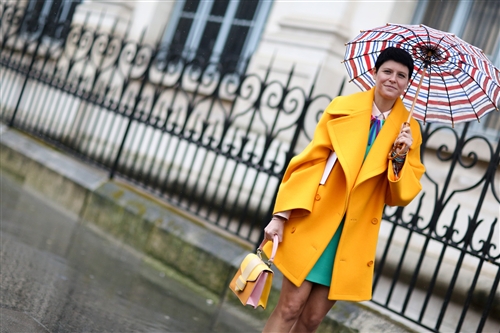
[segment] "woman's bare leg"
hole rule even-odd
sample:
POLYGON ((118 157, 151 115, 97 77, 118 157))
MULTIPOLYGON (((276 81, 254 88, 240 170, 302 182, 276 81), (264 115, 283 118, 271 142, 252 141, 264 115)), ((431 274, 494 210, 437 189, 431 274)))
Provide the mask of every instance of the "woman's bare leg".
POLYGON ((263 333, 288 333, 299 317, 307 301, 313 285, 314 284, 308 281, 304 281, 300 287, 297 287, 285 277, 283 278, 282 287, 278 303, 268 320, 263 330, 263 333))
POLYGON ((304 307, 298 319, 290 331, 290 333, 311 333, 315 332, 328 312, 336 302, 328 299, 329 287, 317 284, 314 284, 304 307))

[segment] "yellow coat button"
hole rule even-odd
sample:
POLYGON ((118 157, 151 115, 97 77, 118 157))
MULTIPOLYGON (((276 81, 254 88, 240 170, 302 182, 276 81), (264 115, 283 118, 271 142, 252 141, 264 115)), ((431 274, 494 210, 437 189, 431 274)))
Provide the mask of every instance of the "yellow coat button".
POLYGON ((369 261, 367 264, 368 268, 369 267, 373 266, 374 262, 373 261, 369 261))
POLYGON ((317 201, 319 201, 321 198, 322 197, 318 194, 316 194, 315 199, 317 201))
POLYGON ((371 223, 375 225, 376 224, 378 223, 378 219, 374 218, 371 220, 371 223))

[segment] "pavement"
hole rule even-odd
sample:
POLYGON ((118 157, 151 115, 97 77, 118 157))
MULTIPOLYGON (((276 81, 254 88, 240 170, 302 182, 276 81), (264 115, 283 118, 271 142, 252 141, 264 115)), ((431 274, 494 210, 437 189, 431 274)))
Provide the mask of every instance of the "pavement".
POLYGON ((91 224, 84 223, 75 215, 63 210, 41 196, 25 188, 17 181, 4 172, 0 177, 1 187, 0 217, 1 221, 1 256, 0 313, 1 317, 0 332, 213 332, 259 332, 263 323, 241 312, 237 306, 227 303, 219 309, 218 296, 203 288, 197 287, 170 269, 128 246, 109 237, 91 224))

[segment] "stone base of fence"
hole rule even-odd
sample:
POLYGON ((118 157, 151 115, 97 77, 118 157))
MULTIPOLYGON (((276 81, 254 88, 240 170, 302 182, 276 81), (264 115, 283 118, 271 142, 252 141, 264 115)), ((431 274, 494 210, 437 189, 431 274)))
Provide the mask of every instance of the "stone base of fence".
MULTIPOLYGON (((234 273, 239 262, 252 249, 252 245, 199 220, 120 180, 108 180, 107 173, 72 158, 39 141, 0 124, 0 166, 2 171, 7 172, 21 180, 24 186, 31 188, 62 207, 79 216, 83 223, 91 223, 110 236, 119 240, 144 253, 153 259, 175 269, 185 277, 204 287, 224 301, 238 303, 237 299, 227 290, 228 280, 234 273)), ((363 304, 338 301, 317 332, 413 332, 413 330, 363 304)), ((264 310, 247 309, 248 312, 263 323, 277 302, 281 277, 277 271, 268 308, 264 310)))

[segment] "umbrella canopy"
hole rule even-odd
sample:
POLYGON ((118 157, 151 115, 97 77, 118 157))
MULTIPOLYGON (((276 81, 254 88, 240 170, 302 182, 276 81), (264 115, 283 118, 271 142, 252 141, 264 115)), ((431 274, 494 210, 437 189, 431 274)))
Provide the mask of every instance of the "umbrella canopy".
POLYGON ((457 123, 478 120, 487 113, 493 110, 498 110, 500 103, 500 71, 491 63, 482 50, 469 44, 452 34, 441 31, 422 25, 410 25, 389 24, 381 27, 363 31, 355 38, 346 44, 346 50, 345 57, 343 62, 352 81, 362 89, 367 90, 374 86, 375 82, 372 73, 379 53, 386 48, 392 46, 406 50, 414 58, 414 74, 410 81, 409 87, 403 95, 403 100, 415 118, 424 122, 441 122, 453 125, 457 123))

